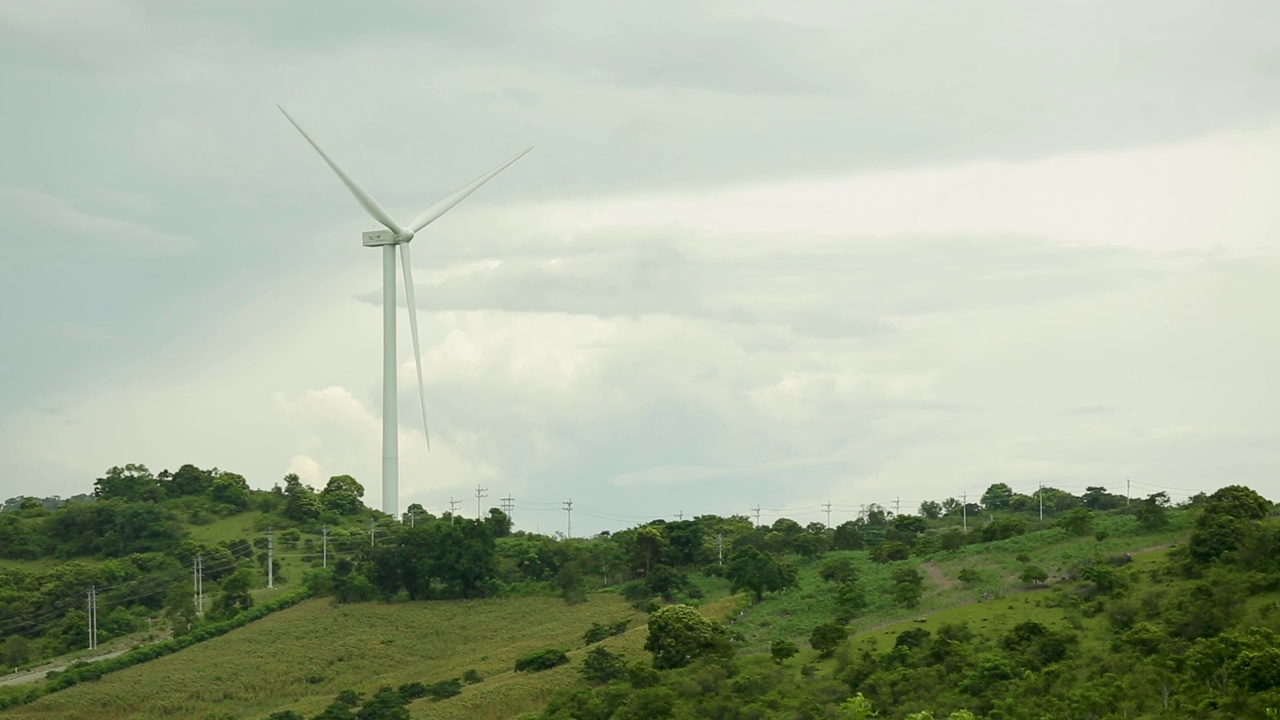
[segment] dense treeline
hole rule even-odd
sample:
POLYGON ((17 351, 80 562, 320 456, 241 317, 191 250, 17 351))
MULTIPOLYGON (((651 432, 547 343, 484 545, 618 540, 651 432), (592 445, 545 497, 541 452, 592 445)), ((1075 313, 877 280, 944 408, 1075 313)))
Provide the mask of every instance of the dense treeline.
MULTIPOLYGON (((541 717, 547 720, 595 720, 642 718, 858 718, 875 717, 921 720, 936 717, 1030 720, 1044 718, 1219 718, 1272 717, 1280 708, 1280 634, 1280 526, 1264 521, 1273 506, 1249 488, 1231 486, 1197 501, 1202 510, 1190 539, 1153 570, 1143 573, 1128 570, 1128 557, 1093 557, 1074 570, 1071 577, 1036 597, 1039 616, 1008 627, 983 629, 963 621, 899 631, 889 647, 848 640, 840 618, 814 628, 808 644, 831 661, 790 665, 799 648, 788 638, 775 640, 770 659, 734 656, 730 630, 702 618, 690 607, 670 606, 650 616, 646 659, 623 658, 602 648, 592 649, 579 667, 585 686, 557 693, 541 717)), ((857 571, 832 561, 823 566, 824 579, 836 584, 857 571)))

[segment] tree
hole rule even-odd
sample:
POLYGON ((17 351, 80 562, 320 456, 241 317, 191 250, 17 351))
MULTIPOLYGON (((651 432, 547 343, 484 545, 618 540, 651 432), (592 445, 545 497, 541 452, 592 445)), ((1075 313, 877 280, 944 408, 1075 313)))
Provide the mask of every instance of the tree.
POLYGON ((893 590, 895 601, 904 606, 909 608, 917 606, 923 593, 923 577, 919 571, 914 568, 905 568, 899 567, 892 570, 891 577, 894 583, 893 590))
POLYGON ((857 579, 859 575, 857 565, 850 557, 832 557, 823 562, 819 570, 819 575, 822 580, 829 582, 843 583, 849 580, 857 579))
POLYGON ((837 648, 848 638, 848 632, 843 624, 835 623, 824 623, 813 628, 809 640, 811 647, 819 652, 821 657, 828 658, 832 656, 837 648))
POLYGON ((650 524, 638 529, 634 536, 634 543, 637 551, 640 555, 643 562, 644 572, 648 574, 652 566, 656 562, 668 545, 665 535, 660 527, 650 524))
POLYGON ((981 581, 982 577, 981 573, 977 570, 972 568, 962 568, 957 575, 958 580, 966 586, 971 587, 981 581))
POLYGON ((144 464, 127 464, 123 467, 116 466, 107 470, 103 477, 95 480, 93 495, 100 500, 119 499, 129 502, 154 501, 159 500, 162 493, 155 477, 144 464))
POLYGON ((1062 517, 1056 524, 1072 535, 1081 536, 1086 535, 1093 520, 1093 515, 1092 511, 1086 508, 1077 508, 1072 510, 1062 517))
POLYGON ((243 476, 235 473, 221 473, 212 483, 210 491, 210 498, 215 502, 241 509, 247 508, 249 504, 250 489, 246 480, 243 476))
POLYGON ((1032 585, 1039 585, 1045 582, 1048 578, 1048 573, 1041 567, 1034 565, 1026 565, 1020 575, 1021 582, 1032 585))
POLYGON ((1003 483, 996 483, 989 486, 982 496, 981 501, 983 507, 989 510, 1000 510, 1007 509, 1015 491, 1007 484, 1003 483))
POLYGON ((795 570, 779 562, 769 555, 749 545, 736 550, 726 569, 726 576, 731 580, 733 593, 746 588, 754 593, 757 602, 762 600, 764 592, 775 592, 795 586, 797 580, 795 570))
POLYGON ((1237 485, 1232 485, 1218 490, 1208 497, 1205 509, 1206 514, 1221 514, 1243 520, 1261 520, 1265 518, 1271 506, 1270 502, 1248 487, 1237 485))
POLYGON ((284 494, 286 498, 284 511, 284 515, 288 518, 302 523, 318 520, 324 509, 315 491, 301 482, 300 477, 293 473, 289 473, 284 478, 286 484, 284 494))
POLYGON ((660 670, 684 667, 696 658, 716 656, 729 657, 732 653, 728 632, 723 626, 706 619, 694 607, 680 604, 661 608, 650 615, 648 623, 648 635, 643 649, 653 653, 653 667, 660 670))
POLYGON ((587 652, 578 673, 588 682, 592 683, 605 684, 625 676, 627 672, 627 668, 625 660, 622 656, 611 652, 604 647, 598 646, 587 652))
POLYGON ((864 610, 868 604, 864 593, 857 579, 851 579, 844 582, 838 587, 835 598, 836 608, 836 617, 838 621, 847 623, 864 610))
POLYGON ((238 569, 222 581, 220 593, 214 599, 212 613, 218 618, 229 619, 242 611, 247 610, 252 606, 252 599, 249 593, 255 579, 255 574, 251 569, 242 567, 238 569))
POLYGON ((1163 491, 1149 496, 1138 504, 1135 514, 1142 528, 1146 530, 1156 530, 1161 529, 1167 525, 1168 521, 1166 509, 1170 502, 1169 495, 1163 491))
POLYGON ((362 500, 365 491, 362 485, 350 475, 338 475, 330 478, 324 489, 320 494, 320 502, 325 509, 339 515, 351 515, 358 514, 364 506, 362 500))
POLYGON ((919 509, 920 515, 929 520, 937 520, 942 516, 943 510, 941 503, 931 500, 926 500, 921 503, 919 509))
POLYGON ((770 648, 770 654, 776 664, 780 665, 798 653, 799 649, 794 643, 789 640, 783 639, 777 639, 772 642, 770 648))

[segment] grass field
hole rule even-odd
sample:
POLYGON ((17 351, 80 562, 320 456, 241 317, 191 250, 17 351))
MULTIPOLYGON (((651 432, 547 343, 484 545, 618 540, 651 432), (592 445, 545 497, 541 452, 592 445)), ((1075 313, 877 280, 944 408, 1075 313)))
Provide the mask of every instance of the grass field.
MULTIPOLYGON (((319 712, 343 689, 371 692, 383 684, 396 686, 411 681, 433 682, 457 676, 474 667, 486 680, 465 690, 461 696, 437 703, 421 699, 409 706, 415 718, 507 718, 540 707, 556 688, 575 681, 571 665, 533 676, 511 672, 516 658, 527 652, 554 646, 581 654, 582 634, 593 622, 610 623, 627 617, 634 620, 633 630, 607 642, 636 659, 644 640, 643 616, 614 594, 595 594, 585 603, 570 606, 555 598, 519 598, 479 601, 335 606, 330 599, 315 599, 188 650, 47 696, 34 704, 10 710, 8 718, 261 718, 276 710, 293 709, 306 717, 319 712)), ((713 605, 708 612, 723 612, 713 605)))
MULTIPOLYGON (((871 628, 889 626, 957 606, 979 604, 985 596, 996 601, 1008 595, 1024 596, 1028 592, 1018 578, 1023 564, 1016 559, 1021 553, 1050 573, 1051 582, 1087 559, 1167 546, 1187 537, 1191 521, 1191 513, 1171 512, 1169 526, 1157 532, 1142 532, 1132 517, 1101 517, 1096 529, 1107 533, 1101 542, 1092 534, 1078 538, 1055 528, 995 542, 969 545, 955 551, 935 554, 926 561, 916 558, 890 565, 874 563, 866 551, 830 552, 826 557, 846 556, 855 560, 869 608, 851 625, 851 632, 864 632, 871 628), (891 567, 916 567, 925 576, 925 591, 918 608, 907 609, 896 606, 892 599, 891 567), (957 581, 961 569, 977 569, 983 580, 969 588, 957 581)), ((766 652, 774 638, 805 639, 814 626, 831 620, 835 611, 833 588, 818 577, 820 561, 800 564, 800 588, 783 593, 766 596, 763 602, 744 608, 741 617, 733 619, 733 629, 745 639, 740 647, 747 652, 766 652)))

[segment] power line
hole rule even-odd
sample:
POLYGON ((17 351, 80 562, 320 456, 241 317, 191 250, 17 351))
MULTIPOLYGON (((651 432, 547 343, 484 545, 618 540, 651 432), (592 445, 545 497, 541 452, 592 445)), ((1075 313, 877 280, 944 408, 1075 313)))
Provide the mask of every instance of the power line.
POLYGON ((482 488, 478 483, 476 487, 477 511, 476 520, 482 520, 482 499, 488 496, 487 493, 487 488, 482 488))
POLYGON ((572 531, 571 518, 573 501, 570 499, 564 502, 564 508, 567 514, 567 529, 566 538, 572 538, 572 531))

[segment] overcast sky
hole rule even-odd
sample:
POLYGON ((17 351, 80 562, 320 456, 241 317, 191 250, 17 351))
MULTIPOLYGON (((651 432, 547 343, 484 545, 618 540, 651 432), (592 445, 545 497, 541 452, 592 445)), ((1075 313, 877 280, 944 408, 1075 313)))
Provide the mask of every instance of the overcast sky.
POLYGON ((219 466, 265 489, 292 470, 316 486, 333 474, 352 473, 380 508, 381 267, 377 251, 360 247, 360 232, 376 227, 276 109, 278 101, 393 214, 402 219, 530 144, 536 149, 412 241, 433 441, 428 453, 420 424, 405 311, 400 312, 401 503, 475 512, 475 486, 515 499, 517 525, 546 532, 565 528, 561 500, 574 500, 574 535, 685 513, 788 515, 802 521, 849 520, 862 504, 977 495, 995 481, 1029 493, 1039 482, 1077 491, 1090 484, 1183 496, 1237 482, 1280 498, 1280 6, 1271 0, 872 2, 765 0, 336 3, 7 0, 0 4, 0 330, 0 496, 83 493, 112 464, 219 466))

